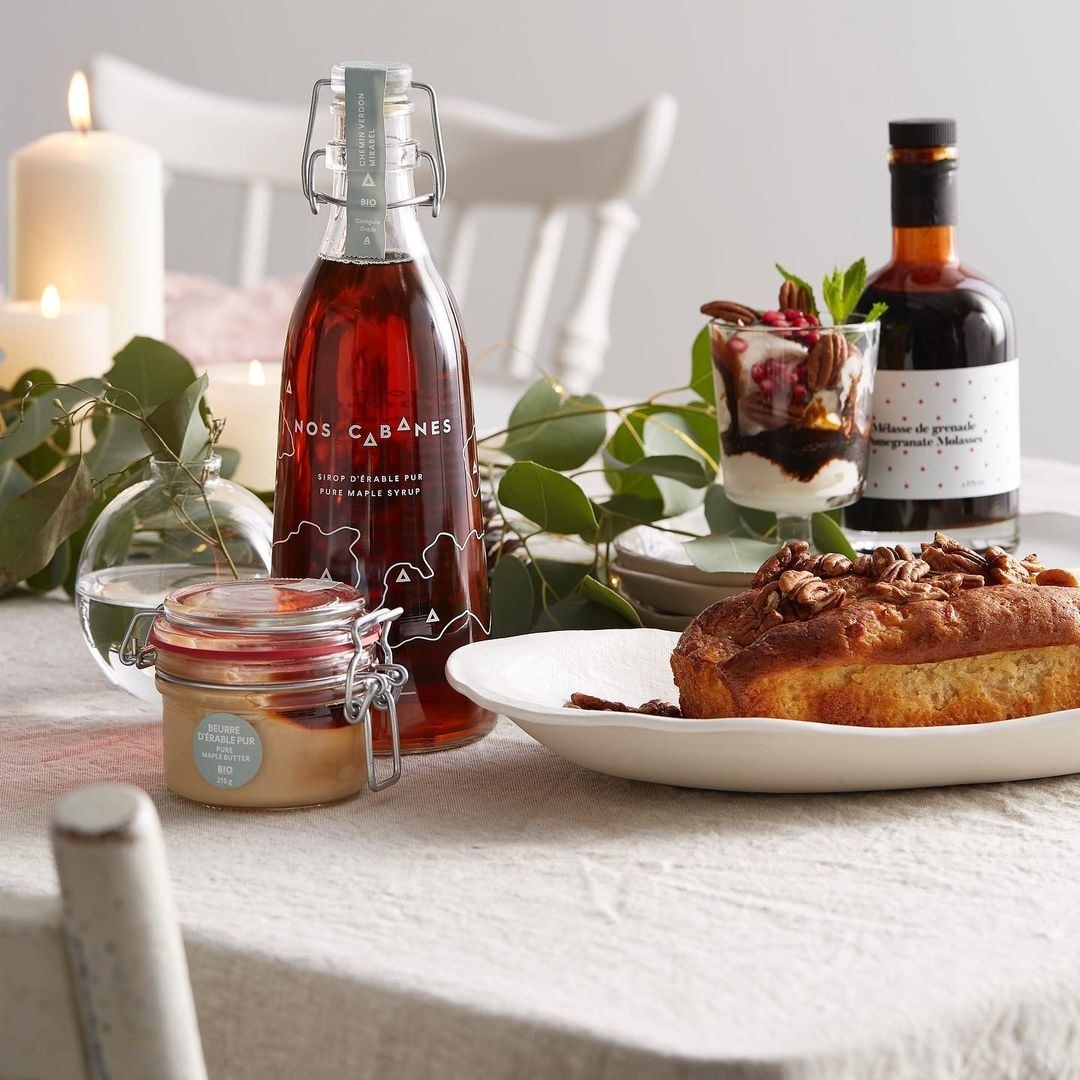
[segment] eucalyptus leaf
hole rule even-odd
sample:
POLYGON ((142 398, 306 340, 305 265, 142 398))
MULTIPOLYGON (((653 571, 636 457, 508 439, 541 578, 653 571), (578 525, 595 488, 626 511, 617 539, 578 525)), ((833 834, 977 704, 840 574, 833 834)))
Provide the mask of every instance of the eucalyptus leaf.
POLYGON ((12 500, 30 489, 34 486, 34 478, 16 461, 10 460, 0 463, 0 511, 12 500))
POLYGON ((712 484, 715 479, 715 472, 707 467, 703 459, 679 454, 658 454, 653 456, 645 457, 623 466, 616 467, 612 470, 627 475, 639 474, 672 479, 692 488, 703 488, 712 484))
POLYGON ((517 511, 546 531, 564 535, 575 535, 596 528, 596 519, 589 499, 574 481, 558 472, 532 462, 516 462, 507 469, 499 484, 499 499, 503 506, 517 511))
POLYGON ((772 540, 776 534, 776 517, 775 513, 737 505, 730 500, 721 485, 715 485, 706 492, 705 503, 706 520, 712 533, 717 533, 746 536, 756 539, 772 540))
POLYGON ((665 516, 674 516, 692 509, 702 502, 704 485, 691 487, 679 480, 649 473, 647 466, 639 471, 627 471, 626 467, 652 457, 683 456, 695 461, 702 473, 707 473, 710 483, 715 475, 715 448, 718 437, 714 418, 707 408, 697 409, 657 406, 645 406, 624 416, 605 446, 606 478, 614 493, 630 494, 647 499, 662 498, 665 516))
POLYGON ((54 426, 49 436, 35 448, 18 459, 19 464, 35 481, 47 477, 67 457, 72 441, 72 432, 70 427, 54 426))
POLYGON ((709 406, 715 407, 715 395, 714 364, 709 330, 707 325, 698 332, 691 346, 691 366, 690 389, 709 406))
POLYGON ((26 583, 27 587, 36 592, 49 592, 61 586, 68 574, 72 559, 70 538, 61 543, 54 553, 47 566, 37 573, 27 578, 26 583))
POLYGON ((814 513, 811 520, 813 545, 820 552, 833 552, 842 554, 853 560, 858 556, 837 522, 828 513, 814 513))
POLYGON ((50 385, 47 392, 33 394, 23 402, 10 402, 5 409, 5 419, 9 425, 8 429, 0 438, 0 461, 22 458, 43 443, 56 429, 55 418, 93 396, 99 394, 102 388, 101 379, 87 378, 65 386, 50 385), (59 400, 61 404, 56 406, 54 399, 59 400))
POLYGON ((764 561, 777 551, 777 544, 740 536, 722 535, 711 535, 686 542, 684 548, 693 563, 698 569, 708 572, 725 572, 754 573, 764 561))
POLYGON ((731 534, 740 530, 742 526, 740 507, 730 501, 721 485, 717 484, 710 487, 705 494, 704 509, 706 521, 712 534, 731 534))
POLYGON ((610 609, 631 625, 640 627, 642 624, 639 616, 630 604, 617 592, 588 574, 582 581, 580 587, 580 593, 587 600, 593 603, 599 604, 610 609))
POLYGON ((65 591, 70 597, 74 597, 78 570, 82 552, 87 538, 97 519, 115 495, 111 494, 98 496, 90 506, 82 522, 68 539, 71 552, 67 574, 62 584, 65 591))
POLYGON ((58 546, 79 527, 93 501, 92 481, 84 460, 80 457, 75 464, 38 484, 9 502, 0 514, 0 585, 12 584, 26 579, 47 566, 58 546))
MULTIPOLYGON (((194 369, 182 355, 164 342, 144 336, 136 336, 114 357, 113 366, 105 377, 108 383, 131 394, 147 413, 177 395, 196 380, 194 369)), ((120 404, 129 407, 135 403, 121 400, 120 404)))
POLYGON ((31 368, 18 377, 12 385, 11 398, 21 398, 28 395, 32 397, 41 396, 57 386, 57 380, 50 372, 42 368, 31 368))
POLYGON ((142 424, 137 419, 118 412, 108 412, 94 420, 94 444, 85 455, 88 468, 94 480, 99 481, 122 472, 134 464, 147 458, 147 444, 144 438, 142 424))
POLYGON ((516 460, 529 460, 556 470, 567 470, 580 467, 598 451, 606 436, 606 411, 600 399, 592 395, 567 396, 559 392, 551 382, 545 379, 533 384, 514 407, 508 422, 508 432, 501 451, 516 460))
POLYGON ((238 450, 230 447, 224 447, 216 445, 213 452, 221 458, 220 475, 227 480, 233 476, 239 464, 241 455, 238 450))
POLYGON ((208 383, 208 376, 204 374, 159 406, 147 418, 147 427, 143 429, 143 436, 152 453, 173 457, 183 462, 192 462, 204 459, 210 447, 210 434, 204 422, 201 405, 208 383))
POLYGON ((534 632, 574 629, 579 630, 614 629, 627 628, 628 622, 624 617, 606 605, 588 600, 578 592, 560 600, 544 609, 540 614, 533 628, 534 632))
POLYGON ((594 502, 593 505, 598 524, 596 531, 585 538, 592 543, 607 543, 623 532, 638 525, 655 521, 664 516, 663 501, 659 498, 645 498, 632 494, 620 493, 603 502, 594 502))
POLYGON ((577 590, 582 580, 593 568, 590 564, 541 558, 533 559, 527 568, 533 580, 535 594, 543 607, 571 595, 577 590))
POLYGON ((512 555, 502 557, 494 571, 491 581, 492 636, 498 638, 528 633, 535 620, 536 598, 533 579, 524 563, 512 555))

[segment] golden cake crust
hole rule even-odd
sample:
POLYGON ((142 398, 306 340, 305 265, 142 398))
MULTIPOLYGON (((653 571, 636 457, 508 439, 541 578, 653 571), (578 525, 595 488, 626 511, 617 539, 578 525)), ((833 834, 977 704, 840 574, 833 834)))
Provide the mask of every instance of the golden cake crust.
POLYGON ((853 564, 835 555, 828 566, 802 548, 763 565, 750 592, 717 602, 696 618, 682 635, 671 661, 683 713, 687 717, 772 716, 831 723, 883 727, 978 723, 1080 706, 1080 589, 1064 583, 1076 580, 1040 566, 1033 555, 1021 562, 995 548, 978 554, 940 535, 916 557, 903 549, 881 549, 853 564))

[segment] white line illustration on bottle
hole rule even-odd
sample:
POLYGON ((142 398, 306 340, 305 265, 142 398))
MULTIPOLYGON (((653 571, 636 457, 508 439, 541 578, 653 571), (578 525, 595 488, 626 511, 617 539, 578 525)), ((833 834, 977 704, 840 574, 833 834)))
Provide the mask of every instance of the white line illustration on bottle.
MULTIPOLYGON (((366 589, 365 580, 361 567, 360 557, 355 549, 363 538, 359 529, 351 526, 340 526, 334 529, 327 531, 317 524, 307 520, 302 520, 286 536, 274 541, 274 546, 288 544, 294 537, 298 537, 305 526, 309 526, 328 539, 339 533, 351 533, 356 537, 347 547, 354 564, 355 570, 352 582, 346 582, 358 588, 366 589)), ((331 551, 331 555, 337 551, 336 547, 331 551)))
MULTIPOLYGON (((463 553, 471 542, 483 543, 482 533, 473 529, 464 541, 460 542, 450 532, 441 532, 423 549, 418 560, 422 565, 404 560, 396 562, 389 566, 383 576, 383 597, 382 602, 384 606, 400 606, 392 597, 395 585, 418 580, 433 581, 435 572, 427 556, 443 538, 452 542, 459 553, 463 553)), ((490 616, 486 626, 471 609, 466 598, 466 608, 446 619, 433 608, 427 612, 412 616, 406 615, 399 620, 397 627, 402 634, 398 645, 411 641, 439 641, 450 629, 458 629, 472 619, 485 634, 490 633, 490 616), (410 625, 416 625, 418 621, 427 627, 441 624, 438 633, 416 634, 405 636, 404 628, 410 625)))

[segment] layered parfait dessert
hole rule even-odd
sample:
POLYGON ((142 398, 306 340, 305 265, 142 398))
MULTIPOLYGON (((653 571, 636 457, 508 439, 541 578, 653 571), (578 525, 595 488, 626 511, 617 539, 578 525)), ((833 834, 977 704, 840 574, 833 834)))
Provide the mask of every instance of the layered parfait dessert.
POLYGON ((785 280, 777 309, 761 311, 739 303, 718 300, 702 306, 702 312, 712 317, 709 324, 726 494, 737 504, 758 509, 794 513, 808 513, 848 505, 860 496, 864 482, 870 431, 870 411, 877 343, 877 322, 824 327, 806 291, 785 280))

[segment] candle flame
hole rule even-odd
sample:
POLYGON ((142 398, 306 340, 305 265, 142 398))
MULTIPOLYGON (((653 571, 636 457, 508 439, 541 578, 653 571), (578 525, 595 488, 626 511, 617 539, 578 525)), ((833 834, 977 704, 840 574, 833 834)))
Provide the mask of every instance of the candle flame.
POLYGON ((60 296, 58 290, 55 285, 49 283, 43 291, 41 298, 40 305, 41 312, 43 316, 50 319, 55 318, 59 315, 60 309, 60 296))
POLYGON ((91 124, 91 116, 88 81, 85 73, 81 70, 77 70, 73 75, 69 84, 68 97, 68 108, 71 125, 76 130, 84 133, 90 130, 91 124))
POLYGON ((249 365, 249 385, 254 386, 262 386, 266 385, 266 378, 263 366, 258 359, 252 359, 249 365))

